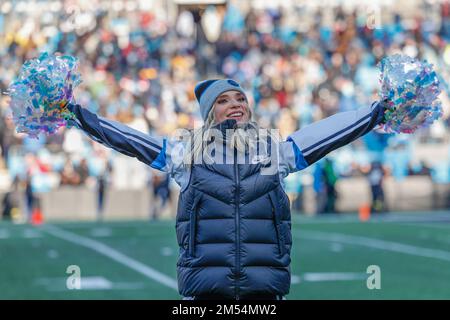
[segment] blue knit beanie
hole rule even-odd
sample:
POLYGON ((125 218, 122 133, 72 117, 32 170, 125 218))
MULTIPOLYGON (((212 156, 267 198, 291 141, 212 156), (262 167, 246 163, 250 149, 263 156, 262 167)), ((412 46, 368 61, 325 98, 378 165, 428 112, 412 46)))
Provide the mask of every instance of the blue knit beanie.
POLYGON ((246 96, 241 86, 235 81, 231 79, 212 79, 199 82, 196 86, 194 90, 197 101, 199 102, 201 114, 203 119, 206 120, 211 109, 214 103, 218 96, 227 91, 234 90, 240 92, 246 96))

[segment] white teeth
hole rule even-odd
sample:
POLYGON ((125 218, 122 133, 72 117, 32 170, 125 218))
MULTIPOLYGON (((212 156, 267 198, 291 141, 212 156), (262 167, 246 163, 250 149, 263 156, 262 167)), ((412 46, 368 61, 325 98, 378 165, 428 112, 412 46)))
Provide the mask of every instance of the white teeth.
POLYGON ((243 115, 243 113, 241 112, 235 112, 237 113, 233 113, 228 116, 231 117, 237 117, 235 116, 239 117, 243 115))

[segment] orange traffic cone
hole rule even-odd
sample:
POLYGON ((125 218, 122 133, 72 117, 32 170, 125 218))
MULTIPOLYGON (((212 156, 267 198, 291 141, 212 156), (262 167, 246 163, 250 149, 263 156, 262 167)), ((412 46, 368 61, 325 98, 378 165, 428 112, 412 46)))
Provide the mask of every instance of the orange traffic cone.
POLYGON ((363 222, 367 221, 370 219, 371 209, 369 204, 365 203, 359 207, 359 220, 363 222))
POLYGON ((41 210, 39 208, 35 208, 32 213, 31 222, 34 225, 41 225, 43 222, 43 216, 41 210))

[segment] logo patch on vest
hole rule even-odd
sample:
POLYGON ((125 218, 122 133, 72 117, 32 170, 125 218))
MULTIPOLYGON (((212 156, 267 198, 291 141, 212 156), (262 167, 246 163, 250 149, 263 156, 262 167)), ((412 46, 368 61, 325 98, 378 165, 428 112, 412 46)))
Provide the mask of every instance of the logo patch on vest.
POLYGON ((271 159, 270 160, 270 156, 266 155, 255 155, 252 159, 252 164, 256 164, 259 163, 264 164, 264 165, 269 163, 271 159))

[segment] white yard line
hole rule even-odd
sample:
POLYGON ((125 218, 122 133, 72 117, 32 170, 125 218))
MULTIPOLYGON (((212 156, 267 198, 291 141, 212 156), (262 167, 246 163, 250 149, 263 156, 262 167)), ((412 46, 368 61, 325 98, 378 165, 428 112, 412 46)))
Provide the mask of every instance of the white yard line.
POLYGON ((142 228, 142 226, 149 227, 155 227, 168 226, 170 227, 175 226, 175 220, 160 220, 156 221, 142 220, 134 220, 132 221, 109 221, 104 223, 86 222, 64 222, 60 223, 61 227, 67 226, 71 229, 82 229, 105 228, 111 228, 115 229, 128 228, 142 228))
POLYGON ((432 258, 450 262, 450 252, 442 250, 421 247, 395 242, 366 237, 348 235, 344 234, 313 231, 298 231, 293 233, 294 237, 302 239, 344 243, 346 244, 364 246, 377 249, 411 255, 428 258, 432 258))
POLYGON ((450 231, 450 223, 448 224, 440 224, 422 223, 400 223, 397 225, 404 226, 409 226, 419 228, 417 227, 422 227, 434 229, 446 230, 450 231))
POLYGON ((178 291, 177 281, 166 275, 134 259, 129 257, 118 251, 96 240, 94 240, 75 234, 52 225, 46 225, 41 229, 58 238, 65 240, 74 244, 88 248, 113 260, 127 267, 140 273, 145 276, 162 284, 174 290, 178 291))
POLYGON ((349 281, 366 279, 368 275, 363 273, 359 273, 337 272, 329 272, 327 273, 305 273, 301 276, 301 280, 309 282, 313 282, 334 281, 349 281))
MULTIPOLYGON (((401 222, 410 223, 444 222, 450 223, 450 214, 447 212, 438 212, 430 213, 417 213, 413 214, 403 213, 390 213, 383 215, 372 215, 368 223, 397 223, 401 222)), ((329 215, 319 216, 305 217, 293 216, 292 222, 296 224, 329 224, 352 223, 360 223, 357 214, 327 214, 329 215)))

